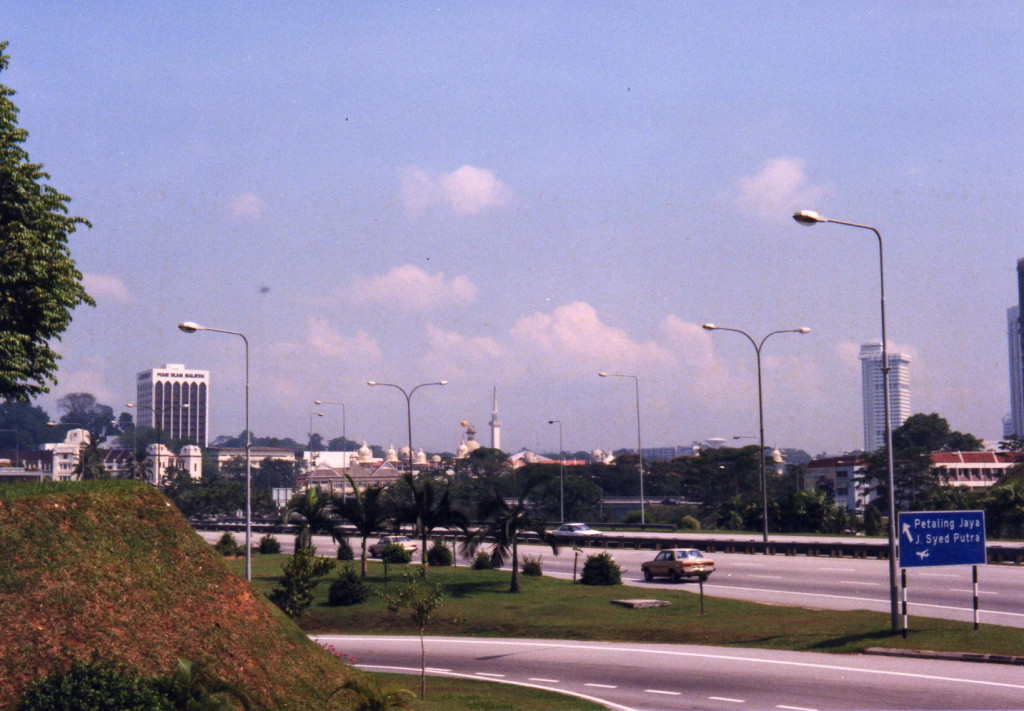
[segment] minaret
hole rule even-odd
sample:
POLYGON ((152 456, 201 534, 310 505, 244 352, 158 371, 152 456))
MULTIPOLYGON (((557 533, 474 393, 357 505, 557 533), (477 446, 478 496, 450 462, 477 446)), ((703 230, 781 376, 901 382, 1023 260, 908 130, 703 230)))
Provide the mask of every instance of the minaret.
POLYGON ((492 415, 490 420, 491 436, 491 447, 494 449, 501 449, 501 436, 500 429, 501 425, 498 416, 498 408, 496 390, 496 385, 493 391, 492 415))

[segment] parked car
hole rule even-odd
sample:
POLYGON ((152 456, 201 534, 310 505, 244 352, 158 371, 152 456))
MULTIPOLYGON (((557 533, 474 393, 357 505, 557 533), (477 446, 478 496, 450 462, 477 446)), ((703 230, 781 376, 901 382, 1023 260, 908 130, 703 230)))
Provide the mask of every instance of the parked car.
POLYGON ((389 545, 399 545, 411 553, 414 553, 418 547, 416 543, 408 537, 403 535, 382 536, 377 543, 373 544, 368 547, 369 554, 374 557, 379 557, 384 549, 389 545))
POLYGON ((598 537, 603 535, 603 532, 590 528, 586 523, 565 523, 550 532, 554 535, 560 537, 598 537))
POLYGON ((644 562, 641 566, 645 581, 650 582, 656 577, 666 577, 674 584, 684 577, 701 577, 705 578, 715 571, 715 564, 713 560, 704 556, 701 551, 694 549, 665 549, 658 553, 654 560, 644 562))

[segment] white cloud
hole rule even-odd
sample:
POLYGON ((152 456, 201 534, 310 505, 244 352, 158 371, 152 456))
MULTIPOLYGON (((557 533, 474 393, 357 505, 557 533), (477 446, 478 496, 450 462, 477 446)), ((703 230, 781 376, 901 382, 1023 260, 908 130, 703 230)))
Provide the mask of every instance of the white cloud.
POLYGON ((344 335, 338 332, 326 319, 309 317, 306 321, 307 344, 315 353, 319 355, 359 362, 372 362, 380 359, 382 351, 379 344, 372 336, 361 330, 351 335, 344 335))
POLYGON ((403 204, 409 213, 416 214, 440 205, 448 206, 458 215, 476 214, 486 209, 506 204, 511 198, 511 190, 496 177, 491 170, 465 165, 452 172, 433 176, 420 167, 409 167, 402 172, 401 189, 403 204))
POLYGON ((419 362, 421 373, 437 373, 437 377, 453 380, 466 380, 470 376, 499 372, 509 373, 507 352, 495 339, 488 337, 469 337, 455 332, 443 330, 431 325, 428 329, 428 354, 419 362))
POLYGON ((806 177, 803 160, 787 158, 770 159, 762 170, 755 175, 741 178, 737 181, 738 191, 737 200, 742 207, 762 218, 775 221, 788 218, 795 211, 801 209, 810 209, 825 193, 824 188, 811 184, 806 177))
POLYGON ((259 218, 263 213, 267 203, 253 193, 246 192, 234 196, 229 203, 228 208, 232 216, 254 219, 259 218))
POLYGON ((99 302, 106 300, 126 304, 130 303, 135 300, 125 284, 118 277, 91 273, 84 273, 82 281, 87 293, 99 302))
POLYGON ((477 300, 477 287, 467 278, 459 275, 448 280, 443 273, 430 274, 418 267, 411 265, 400 265, 381 275, 370 278, 357 278, 346 291, 346 297, 352 302, 365 304, 378 303, 401 310, 420 313, 441 307, 467 305, 477 300))

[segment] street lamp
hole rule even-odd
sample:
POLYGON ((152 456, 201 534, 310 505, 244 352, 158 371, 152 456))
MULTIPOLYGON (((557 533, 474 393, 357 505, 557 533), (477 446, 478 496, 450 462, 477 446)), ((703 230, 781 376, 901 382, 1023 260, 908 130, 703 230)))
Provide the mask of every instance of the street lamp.
POLYGON ((249 342, 245 335, 240 332, 201 326, 193 322, 183 322, 178 324, 178 328, 185 333, 194 333, 198 331, 206 331, 238 336, 244 341, 245 369, 245 389, 244 393, 246 486, 245 541, 246 580, 251 581, 252 577, 251 552, 251 522, 252 516, 251 493, 251 435, 249 423, 250 400, 249 355, 249 342))
POLYGON ((312 448, 312 439, 313 429, 312 431, 314 417, 323 417, 325 413, 319 412, 311 412, 310 414, 308 436, 308 448, 311 452, 312 448))
POLYGON ((322 405, 326 404, 331 405, 339 405, 342 409, 343 426, 342 435, 343 441, 347 440, 346 425, 346 408, 344 403, 339 401, 325 401, 317 399, 313 401, 313 404, 318 405, 322 405))
POLYGON ((559 420, 549 420, 547 424, 558 424, 559 438, 559 451, 560 473, 560 523, 565 523, 564 508, 564 450, 562 442, 562 422, 559 420))
POLYGON ((414 387, 408 392, 403 388, 395 384, 372 381, 367 381, 367 385, 372 386, 386 386, 394 388, 400 391, 406 399, 407 405, 407 424, 409 456, 409 473, 412 474, 413 470, 412 426, 411 413, 411 397, 419 388, 434 385, 442 386, 447 385, 448 381, 442 381, 423 383, 414 387))
POLYGON ((810 332, 810 328, 805 327, 772 331, 765 336, 758 342, 749 334, 743 330, 718 326, 707 322, 702 327, 707 330, 719 330, 736 332, 746 337, 754 347, 756 355, 758 386, 759 442, 759 465, 763 523, 763 541, 767 543, 769 533, 767 491, 767 482, 765 466, 765 455, 762 371, 761 360, 761 351, 765 343, 771 336, 782 333, 794 333, 805 334, 810 332))
POLYGON ((876 237, 878 244, 882 353, 881 366, 883 385, 884 411, 884 429, 886 456, 886 466, 888 521, 888 533, 891 628, 893 633, 899 632, 899 608, 897 581, 896 515, 895 502, 894 466, 892 440, 892 424, 890 418, 890 385, 889 378, 890 366, 887 348, 883 240, 880 232, 874 227, 866 225, 824 218, 815 211, 803 210, 793 214, 793 219, 804 226, 812 226, 820 222, 838 224, 872 231, 876 237))
POLYGON ((629 374, 625 374, 601 372, 597 375, 601 377, 617 377, 632 378, 635 384, 636 404, 637 430, 637 437, 638 445, 637 450, 639 461, 639 474, 640 488, 641 510, 641 524, 645 524, 645 510, 644 477, 641 436, 641 424, 640 409, 639 386, 638 376, 629 374))

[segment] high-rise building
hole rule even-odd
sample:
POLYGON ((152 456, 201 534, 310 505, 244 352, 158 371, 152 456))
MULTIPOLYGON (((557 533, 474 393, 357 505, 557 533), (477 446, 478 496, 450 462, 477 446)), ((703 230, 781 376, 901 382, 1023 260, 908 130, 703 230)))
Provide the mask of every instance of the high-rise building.
POLYGON ((500 429, 501 425, 498 415, 498 405, 496 391, 496 385, 493 391, 492 413, 491 418, 489 423, 491 431, 491 448, 501 450, 501 433, 500 429))
MULTIPOLYGON (((1008 355, 1010 392, 1010 413, 1004 428, 1004 436, 1024 436, 1024 360, 1022 360, 1022 338, 1020 314, 1020 306, 1009 307, 1007 314, 1008 355)), ((1018 271, 1020 271, 1020 262, 1018 262, 1018 271)))
POLYGON ((165 441, 172 439, 192 439, 201 447, 206 447, 208 439, 208 413, 209 371, 190 369, 181 364, 167 364, 162 367, 140 372, 137 378, 137 423, 141 426, 151 427, 160 431, 165 441))
MULTIPOLYGON (((882 344, 877 342, 862 345, 859 356, 862 364, 862 379, 864 450, 869 452, 877 450, 885 444, 885 409, 884 386, 882 368, 882 344)), ((889 402, 890 426, 894 429, 898 427, 911 415, 909 375, 910 356, 899 353, 888 353, 889 377, 889 402)))

